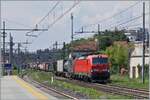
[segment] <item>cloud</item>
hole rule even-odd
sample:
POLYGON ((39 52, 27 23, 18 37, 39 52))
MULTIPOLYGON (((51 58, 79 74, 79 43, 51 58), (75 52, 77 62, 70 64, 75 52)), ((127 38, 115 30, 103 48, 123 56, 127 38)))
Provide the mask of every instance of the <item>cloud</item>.
MULTIPOLYGON (((124 9, 135 3, 134 1, 87 1, 81 1, 79 5, 78 5, 67 14, 60 20, 47 32, 42 33, 35 41, 30 47, 31 50, 35 50, 39 48, 46 48, 48 47, 56 41, 60 42, 67 41, 65 42, 70 42, 71 31, 70 27, 71 27, 70 17, 70 13, 72 13, 73 11, 74 17, 74 30, 77 31, 80 27, 88 24, 95 23, 108 17, 109 17, 123 9, 124 9)), ((5 2, 3 8, 3 17, 7 18, 7 19, 15 21, 31 26, 35 25, 50 9, 56 2, 48 1, 47 3, 46 1, 42 2, 19 2, 17 1, 12 3, 10 2, 5 2)), ((61 7, 61 6, 57 8, 57 15, 69 7, 74 3, 70 1, 64 1, 60 4, 64 6, 61 7)), ((24 34, 26 33, 24 32, 17 33, 19 34, 14 34, 15 40, 16 41, 25 41, 26 38, 24 34)), ((44 25, 45 26, 53 20, 53 13, 50 17, 43 22, 44 25)), ((10 24, 8 23, 10 27, 19 27, 16 25, 10 24)), ((136 11, 137 13, 136 9, 133 9, 135 14, 136 11)), ((91 29, 94 29, 92 26, 91 29)), ((41 29, 42 27, 43 25, 41 25, 41 29)), ((22 27, 24 26, 19 26, 22 27)), ((31 38, 30 41, 32 40, 31 38)))
MULTIPOLYGON (((135 4, 138 1, 117 1, 113 2, 113 1, 111 2, 104 2, 100 4, 99 3, 95 2, 91 3, 90 1, 90 5, 89 3, 87 10, 86 8, 86 11, 81 11, 84 12, 85 12, 89 14, 89 15, 84 15, 82 18, 81 16, 81 20, 83 24, 82 26, 87 25, 94 24, 92 23, 97 23, 103 20, 104 19, 108 18, 119 12, 125 10, 123 9, 127 9, 130 6, 135 4), (93 14, 94 13, 90 14, 92 12, 96 12, 97 13, 93 14), (92 7, 89 6, 92 5, 92 7), (97 5, 99 4, 99 6, 97 5), (93 6, 94 4, 94 8, 93 6), (97 11, 98 10, 100 11, 97 11)), ((139 7, 141 3, 137 4, 136 6, 129 10, 125 11, 118 16, 115 17, 106 21, 102 21, 104 22, 100 24, 102 24, 102 27, 107 27, 108 24, 113 24, 119 21, 125 21, 132 17, 135 17, 135 13, 134 15, 135 12, 139 14, 139 11, 137 10, 141 9, 139 7), (138 8, 140 9, 137 9, 138 8)))

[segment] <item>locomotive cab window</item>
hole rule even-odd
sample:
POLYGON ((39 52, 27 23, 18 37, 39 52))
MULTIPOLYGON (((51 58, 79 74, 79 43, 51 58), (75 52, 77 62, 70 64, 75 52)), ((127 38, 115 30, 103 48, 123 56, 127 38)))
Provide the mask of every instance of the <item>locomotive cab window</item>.
POLYGON ((92 61, 93 64, 104 64, 108 63, 108 59, 106 58, 102 58, 96 57, 98 58, 93 58, 92 61))

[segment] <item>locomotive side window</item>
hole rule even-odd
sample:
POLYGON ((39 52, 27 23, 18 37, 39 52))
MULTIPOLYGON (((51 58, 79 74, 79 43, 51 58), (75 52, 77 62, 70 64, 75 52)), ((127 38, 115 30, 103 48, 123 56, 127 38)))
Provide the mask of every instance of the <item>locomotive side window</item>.
POLYGON ((92 61, 93 64, 104 64, 108 63, 108 59, 106 58, 93 58, 92 61))

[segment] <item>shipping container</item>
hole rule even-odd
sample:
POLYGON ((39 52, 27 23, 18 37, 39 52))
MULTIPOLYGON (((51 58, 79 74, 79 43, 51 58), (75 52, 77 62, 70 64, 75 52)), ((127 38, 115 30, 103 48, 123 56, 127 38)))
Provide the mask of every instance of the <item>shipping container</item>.
POLYGON ((57 60, 57 72, 63 72, 64 66, 64 61, 62 60, 57 60))

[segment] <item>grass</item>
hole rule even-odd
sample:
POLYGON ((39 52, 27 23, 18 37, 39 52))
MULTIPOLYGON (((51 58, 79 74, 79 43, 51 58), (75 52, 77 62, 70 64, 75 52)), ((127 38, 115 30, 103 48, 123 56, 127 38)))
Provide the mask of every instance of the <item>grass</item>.
POLYGON ((17 75, 21 76, 29 72, 30 72, 32 71, 25 70, 19 71, 16 69, 15 68, 12 72, 13 75, 17 75))
POLYGON ((126 86, 131 88, 146 89, 148 90, 149 88, 149 78, 147 77, 145 77, 145 82, 143 85, 142 80, 141 78, 134 79, 130 79, 129 76, 122 76, 115 74, 117 75, 111 75, 111 80, 113 81, 109 84, 118 85, 126 86))
POLYGON ((18 75, 18 71, 17 70, 13 70, 12 73, 14 75, 18 75))
POLYGON ((87 96, 92 99, 128 99, 132 97, 127 97, 123 96, 115 95, 108 94, 100 91, 98 91, 92 88, 88 88, 82 87, 78 85, 72 84, 64 81, 54 80, 54 81, 51 85, 51 78, 52 74, 49 72, 35 71, 37 72, 33 71, 29 71, 28 74, 30 77, 39 82, 45 82, 49 85, 54 87, 58 87, 58 88, 70 90, 76 93, 82 94, 87 96))
POLYGON ((50 82, 51 80, 51 75, 53 75, 49 72, 37 71, 36 72, 32 71, 31 73, 30 71, 30 75, 29 73, 30 77, 39 82, 43 82, 47 81, 50 82))
POLYGON ((106 93, 98 91, 92 88, 87 88, 76 85, 69 83, 56 80, 55 79, 55 84, 54 85, 59 87, 63 87, 65 89, 69 89, 77 93, 80 93, 86 95, 92 99, 126 99, 124 98, 129 99, 129 97, 127 97, 115 95, 106 94, 106 93))

